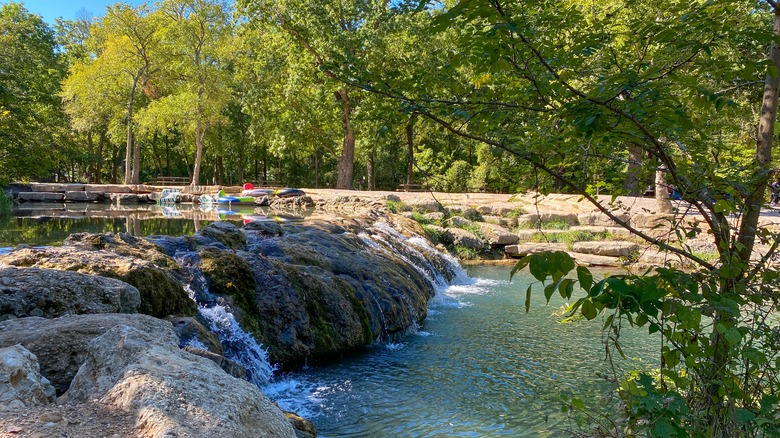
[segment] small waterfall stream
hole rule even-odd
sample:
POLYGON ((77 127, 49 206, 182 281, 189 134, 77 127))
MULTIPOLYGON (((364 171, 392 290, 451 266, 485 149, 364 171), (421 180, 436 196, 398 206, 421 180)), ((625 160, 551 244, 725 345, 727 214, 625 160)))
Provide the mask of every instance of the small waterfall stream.
MULTIPOLYGON (((275 366, 270 363, 267 350, 255 340, 253 336, 241 327, 229 309, 219 301, 219 297, 210 293, 207 279, 198 267, 200 259, 197 251, 174 243, 172 255, 190 277, 185 288, 190 296, 198 305, 198 312, 201 320, 206 322, 209 329, 217 335, 224 349, 224 356, 243 366, 247 371, 247 378, 267 394, 272 396, 288 383, 281 381, 274 381, 275 366)), ((430 283, 437 295, 441 294, 453 282, 464 282, 469 278, 454 258, 435 249, 422 237, 407 238, 386 222, 377 222, 366 230, 356 235, 366 251, 382 254, 389 260, 406 263, 418 272, 430 283)), ((382 330, 377 339, 378 344, 388 342, 388 348, 395 348, 400 344, 392 344, 387 331, 387 324, 382 304, 376 296, 370 295, 371 299, 370 303, 378 312, 382 330)), ((401 300, 411 316, 410 332, 419 332, 419 315, 408 296, 400 295, 401 300)), ((248 246, 250 251, 261 247, 251 240, 248 246)))

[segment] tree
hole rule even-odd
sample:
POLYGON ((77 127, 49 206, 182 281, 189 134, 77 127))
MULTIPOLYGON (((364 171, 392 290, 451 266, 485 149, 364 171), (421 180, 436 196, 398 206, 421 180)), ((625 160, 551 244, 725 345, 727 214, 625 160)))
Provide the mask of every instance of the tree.
POLYGON ((126 97, 125 106, 126 142, 124 184, 138 184, 140 172, 140 145, 134 138, 134 121, 137 99, 150 83, 152 77, 159 69, 155 52, 158 48, 159 41, 155 25, 155 18, 146 4, 135 7, 119 3, 108 8, 105 16, 96 24, 91 36, 94 40, 97 47, 95 60, 86 58, 81 64, 92 64, 91 68, 84 68, 78 71, 91 74, 94 79, 109 77, 113 79, 109 82, 101 81, 110 87, 112 82, 122 86, 126 97))
POLYGON ((171 93, 154 102, 149 110, 156 113, 165 112, 179 119, 179 126, 194 137, 196 149, 191 184, 197 186, 200 178, 207 130, 223 122, 222 112, 230 98, 229 81, 224 65, 230 54, 233 28, 230 22, 230 9, 226 3, 220 0, 165 0, 159 8, 165 17, 160 37, 169 43, 169 59, 167 76, 179 78, 169 86, 171 93))
MULTIPOLYGON (((585 267, 576 268, 577 280, 565 277, 576 265, 565 253, 549 253, 522 259, 513 272, 529 265, 532 275, 543 283, 546 297, 557 291, 568 300, 577 283, 588 293, 574 302, 569 310, 590 319, 603 314, 612 352, 619 351, 619 331, 622 323, 648 327, 649 333, 660 333, 664 342, 658 357, 659 376, 623 380, 619 390, 627 418, 622 431, 627 434, 732 436, 780 433, 777 426, 780 362, 775 328, 769 321, 776 309, 779 272, 768 263, 780 243, 778 233, 758 226, 758 216, 771 166, 771 144, 777 108, 779 12, 775 1, 761 4, 665 1, 649 3, 622 1, 594 4, 463 0, 449 7, 417 10, 432 17, 432 29, 452 32, 456 47, 438 69, 454 79, 435 89, 406 81, 392 82, 382 73, 356 69, 353 64, 334 73, 352 85, 396 99, 455 134, 507 151, 571 192, 579 194, 640 238, 688 261, 699 268, 690 273, 667 266, 642 275, 614 275, 598 282, 585 267), (599 170, 593 163, 618 162, 623 178, 635 171, 637 151, 626 149, 642 149, 642 172, 649 175, 657 164, 666 166, 668 182, 675 185, 704 224, 686 223, 682 216, 667 216, 673 226, 667 234, 643 233, 622 220, 592 194, 599 170), (749 158, 754 102, 759 98, 762 71, 767 76, 756 143, 749 158), (687 242, 707 232, 718 259, 713 262, 695 251, 687 242), (774 32, 769 32, 768 16, 774 16, 774 32), (769 60, 763 52, 772 44, 769 60)), ((614 422, 600 432, 614 431, 614 422)))
POLYGON ((42 20, 40 16, 31 14, 19 3, 0 4, 0 170, 1 180, 12 179, 47 178, 55 162, 58 152, 56 134, 58 130, 63 129, 60 104, 57 94, 59 83, 63 76, 63 67, 55 49, 56 43, 53 32, 42 20))

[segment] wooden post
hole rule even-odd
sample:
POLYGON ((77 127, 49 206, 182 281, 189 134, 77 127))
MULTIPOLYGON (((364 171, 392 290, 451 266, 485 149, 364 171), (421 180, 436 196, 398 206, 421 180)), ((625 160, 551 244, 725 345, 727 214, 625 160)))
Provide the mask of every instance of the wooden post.
POLYGON ((665 166, 660 166, 656 169, 655 182, 655 196, 657 204, 658 213, 667 214, 673 213, 673 210, 670 197, 668 193, 665 177, 667 169, 665 166))

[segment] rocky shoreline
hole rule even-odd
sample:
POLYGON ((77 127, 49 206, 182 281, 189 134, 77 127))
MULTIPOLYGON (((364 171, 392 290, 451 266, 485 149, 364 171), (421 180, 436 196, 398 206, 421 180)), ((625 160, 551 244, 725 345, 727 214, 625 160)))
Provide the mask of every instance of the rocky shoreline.
MULTIPOLYGON (((23 245, 0 257, 0 436, 61 437, 86 436, 316 436, 315 426, 292 413, 284 413, 257 389, 274 369, 338 358, 364 346, 390 339, 425 318, 434 289, 458 275, 457 263, 446 252, 472 263, 515 263, 512 258, 547 249, 567 251, 582 265, 637 267, 664 265, 684 266, 683 259, 648 247, 590 204, 573 195, 520 195, 360 192, 308 189, 305 197, 269 200, 273 212, 307 212, 304 219, 295 222, 253 221, 240 228, 230 222, 215 222, 191 236, 136 237, 128 234, 73 234, 60 246, 34 249, 23 245)), ((653 199, 600 197, 600 201, 622 221, 657 239, 671 236, 677 221, 703 230, 685 244, 703 253, 713 251, 706 236, 706 222, 679 202, 673 214, 656 214, 653 199)), ((107 196, 117 203, 130 197, 107 196)))
POLYGON ((215 222, 193 236, 137 238, 127 234, 73 234, 61 246, 35 249, 21 247, 0 258, 0 397, 0 433, 26 436, 90 436, 95 423, 83 419, 84 412, 108 411, 125 413, 106 418, 105 430, 115 430, 118 436, 316 436, 314 426, 292 414, 285 415, 258 391, 274 367, 283 368, 335 358, 378 341, 386 340, 424 319, 437 282, 444 284, 456 274, 457 264, 426 244, 419 225, 400 216, 371 211, 360 215, 311 217, 300 223, 251 222, 240 229, 231 223, 215 222))

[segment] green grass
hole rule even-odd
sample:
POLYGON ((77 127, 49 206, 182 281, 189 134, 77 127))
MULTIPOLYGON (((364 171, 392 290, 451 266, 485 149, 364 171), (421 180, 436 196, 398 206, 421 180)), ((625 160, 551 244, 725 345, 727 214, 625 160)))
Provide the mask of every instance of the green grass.
POLYGON ((607 240, 607 233, 595 233, 588 231, 577 230, 573 231, 569 231, 561 233, 550 234, 536 233, 529 241, 534 242, 564 243, 569 250, 574 243, 582 241, 596 241, 607 240))
POLYGON ((412 207, 408 205, 401 201, 396 201, 388 200, 386 204, 389 211, 393 213, 398 213, 408 211, 413 211, 412 207))
POLYGON ((484 241, 485 237, 482 232, 480 227, 476 225, 471 224, 467 224, 465 225, 457 227, 460 228, 470 232, 480 239, 484 241))
POLYGON ((524 209, 520 208, 516 208, 506 214, 505 217, 508 218, 518 218, 519 216, 527 214, 527 213, 524 209))
POLYGON ((456 254, 459 259, 464 260, 475 260, 480 258, 480 252, 477 250, 456 245, 452 245, 452 251, 456 254))
POLYGON ((539 222, 523 222, 518 225, 518 229, 535 229, 562 230, 566 230, 570 228, 569 223, 563 220, 557 219, 552 219, 554 220, 541 221, 541 225, 539 222))
POLYGON ((425 224, 421 224, 424 232, 427 239, 435 245, 442 242, 442 234, 440 230, 434 229, 430 227, 425 224))

